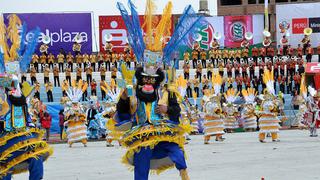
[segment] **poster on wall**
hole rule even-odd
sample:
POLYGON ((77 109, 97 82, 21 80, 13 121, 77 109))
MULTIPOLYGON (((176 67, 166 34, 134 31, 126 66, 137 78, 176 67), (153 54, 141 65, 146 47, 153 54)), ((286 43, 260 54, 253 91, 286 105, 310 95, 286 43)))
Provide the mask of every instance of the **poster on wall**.
MULTIPOLYGON (((200 47, 201 49, 208 50, 211 48, 211 44, 214 38, 214 34, 217 33, 221 34, 221 39, 219 39, 220 46, 224 47, 224 38, 225 38, 223 34, 224 34, 223 23, 223 17, 208 17, 207 19, 206 17, 207 24, 197 28, 201 29, 197 32, 201 35, 201 40, 199 41, 200 47)), ((188 46, 191 47, 192 47, 192 45, 188 46)))
MULTIPOLYGON (((201 35, 201 39, 199 42, 201 49, 209 50, 214 37, 214 33, 218 32, 222 35, 219 41, 221 47, 233 47, 231 48, 239 47, 244 37, 245 32, 249 31, 253 33, 253 40, 249 43, 254 44, 261 43, 263 38, 262 34, 264 26, 264 20, 263 15, 252 15, 248 16, 230 16, 226 17, 220 16, 210 17, 206 17, 206 21, 209 23, 197 28, 199 29, 198 33, 201 35), (233 32, 229 31, 230 28, 233 32), (225 26, 227 23, 228 27, 225 26), (228 31, 229 33, 225 33, 228 31)), ((106 34, 110 34, 113 36, 112 43, 115 51, 119 52, 122 51, 127 44, 127 31, 123 20, 121 16, 99 16, 99 46, 101 51, 103 51, 103 47, 106 42, 104 37, 106 34)), ((189 50, 192 48, 193 38, 189 38, 189 40, 186 45, 189 50)), ((143 16, 140 16, 140 23, 143 24, 143 16)), ((171 38, 166 36, 165 41, 167 41, 171 38)), ((175 31, 174 30, 172 25, 171 32, 175 31)), ((160 15, 158 19, 160 19, 160 15)))
POLYGON ((278 44, 283 35, 288 32, 290 36, 289 37, 289 42, 293 47, 297 47, 299 43, 302 45, 301 39, 302 40, 304 36, 304 29, 310 27, 314 32, 310 35, 311 41, 311 46, 316 48, 319 44, 320 40, 320 13, 319 9, 320 7, 320 3, 301 3, 297 4, 276 5, 276 14, 277 40, 278 44))
MULTIPOLYGON (((246 15, 248 16, 225 16, 224 19, 224 33, 225 37, 224 42, 225 46, 228 47, 232 48, 241 47, 241 41, 242 43, 244 39, 245 41, 245 33, 248 32, 253 32, 253 28, 252 17, 251 15, 246 15)), ((253 42, 253 40, 252 39, 250 42, 249 40, 250 46, 253 42)))
MULTIPOLYGON (((62 47, 66 53, 72 52, 72 46, 74 42, 76 35, 80 34, 83 38, 81 53, 92 53, 92 32, 91 17, 91 13, 19 13, 18 16, 21 20, 27 24, 28 31, 37 27, 39 27, 41 31, 41 35, 39 38, 39 47, 42 40, 42 35, 46 35, 50 37, 52 41, 48 44, 49 48, 48 51, 54 54, 57 55, 62 47)), ((5 20, 6 18, 10 14, 4 14, 5 20)), ((36 53, 40 53, 38 47, 36 53)))
MULTIPOLYGON (((113 44, 113 50, 117 52, 119 52, 123 51, 127 44, 127 32, 126 27, 124 22, 121 16, 117 16, 99 16, 99 38, 100 36, 99 43, 100 51, 104 52, 104 48, 103 48, 106 43, 106 41, 104 37, 108 34, 112 35, 112 39, 111 43, 113 44)), ((139 17, 141 26, 143 25, 144 20, 144 16, 140 15, 139 17)), ((155 20, 156 24, 160 21, 161 17, 160 15, 156 16, 155 15, 155 20)), ((163 38, 164 44, 166 41, 167 43, 170 38, 170 36, 163 38)), ((171 32, 172 34, 173 28, 173 24, 172 22, 171 32)), ((171 20, 173 23, 173 16, 171 20)))
MULTIPOLYGON (((202 49, 208 50, 211 48, 211 44, 213 40, 214 33, 219 32, 221 35, 221 39, 219 39, 220 47, 234 48, 241 47, 241 43, 244 39, 245 32, 253 32, 253 38, 250 42, 251 45, 261 43, 263 38, 262 34, 264 26, 263 27, 264 19, 263 15, 249 15, 247 16, 226 16, 224 17, 222 16, 208 17, 205 19, 209 23, 199 28, 200 29, 198 33, 200 34, 202 38, 199 42, 202 49)), ((192 43, 189 43, 189 48, 192 48, 192 43)))

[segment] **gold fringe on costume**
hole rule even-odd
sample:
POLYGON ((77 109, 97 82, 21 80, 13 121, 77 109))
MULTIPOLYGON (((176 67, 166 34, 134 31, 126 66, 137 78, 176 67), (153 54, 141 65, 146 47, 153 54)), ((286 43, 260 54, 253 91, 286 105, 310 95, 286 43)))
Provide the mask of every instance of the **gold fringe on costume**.
MULTIPOLYGON (((143 147, 148 147, 152 149, 159 143, 162 142, 172 142, 178 144, 178 145, 183 151, 184 153, 184 149, 185 139, 183 135, 185 131, 181 131, 181 129, 184 129, 188 131, 191 130, 190 124, 189 127, 185 126, 180 126, 176 128, 171 128, 165 127, 139 131, 130 135, 129 137, 122 139, 122 142, 131 141, 135 138, 140 138, 138 141, 131 145, 129 146, 125 144, 127 143, 122 143, 122 145, 128 148, 127 152, 126 153, 123 157, 122 159, 122 163, 126 164, 129 168, 131 170, 135 169, 129 161, 129 159, 132 159, 135 153, 138 153, 141 149, 143 147), (160 133, 164 133, 167 132, 178 133, 172 136, 168 135, 159 135, 160 133), (141 138, 142 136, 146 136, 146 138, 142 139, 141 138)), ((150 173, 153 174, 159 174, 164 171, 166 170, 174 167, 174 164, 170 165, 166 165, 159 167, 156 168, 158 169, 150 169, 150 173)))
POLYGON ((23 166, 19 165, 22 163, 26 160, 32 158, 37 158, 41 156, 45 157, 44 161, 45 160, 53 153, 53 149, 47 144, 47 142, 41 140, 44 134, 44 131, 34 128, 26 130, 27 129, 21 129, 21 130, 17 132, 11 132, 2 137, 1 140, 0 144, 1 146, 6 144, 9 140, 23 136, 30 136, 34 133, 38 135, 37 136, 29 139, 23 140, 13 145, 7 149, 2 152, 1 153, 0 158, 0 162, 5 162, 8 158, 12 157, 14 152, 21 151, 23 151, 28 148, 32 148, 32 150, 28 151, 23 154, 18 156, 11 160, 6 164, 0 166, 0 177, 6 175, 9 171, 10 170, 10 173, 16 174, 24 172, 28 170, 27 165, 23 166), (17 166, 17 168, 14 167, 17 166))
MULTIPOLYGON (((115 131, 114 125, 117 123, 110 119, 107 124, 108 129, 110 130, 112 135, 115 139, 119 140, 122 146, 128 149, 126 153, 123 157, 121 161, 129 167, 132 171, 134 167, 132 165, 129 161, 129 159, 133 158, 134 154, 135 153, 139 152, 142 147, 148 147, 152 149, 160 142, 172 142, 177 144, 183 149, 185 143, 185 139, 183 135, 192 131, 192 128, 189 123, 182 123, 176 127, 170 127, 163 124, 156 127, 151 126, 140 128, 134 131, 129 131, 123 136, 124 132, 115 131)), ((174 164, 169 166, 163 166, 156 169, 150 169, 150 173, 158 174, 170 168, 174 168, 174 164)))

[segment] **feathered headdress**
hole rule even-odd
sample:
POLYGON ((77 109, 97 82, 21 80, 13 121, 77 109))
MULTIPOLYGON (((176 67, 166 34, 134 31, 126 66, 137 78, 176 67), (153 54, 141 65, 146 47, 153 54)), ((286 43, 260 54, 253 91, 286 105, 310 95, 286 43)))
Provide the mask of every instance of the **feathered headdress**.
POLYGON ((88 84, 83 82, 82 80, 79 80, 78 83, 74 80, 73 79, 72 86, 68 89, 67 93, 66 91, 68 97, 72 103, 75 103, 79 102, 82 97, 83 92, 87 90, 88 84))
POLYGON ((230 89, 225 93, 224 94, 225 98, 228 103, 229 104, 233 104, 237 98, 239 94, 239 91, 237 94, 236 90, 235 90, 232 88, 230 89))
POLYGON ((220 93, 222 82, 223 84, 223 80, 220 74, 216 73, 215 72, 212 76, 212 84, 214 92, 214 95, 216 96, 220 93))
POLYGON ((160 21, 156 23, 156 18, 154 15, 156 8, 156 6, 153 0, 147 0, 147 2, 143 26, 146 32, 144 38, 138 14, 134 5, 131 0, 128 1, 128 6, 131 12, 131 18, 128 12, 122 3, 118 2, 117 6, 126 25, 128 32, 128 37, 129 43, 133 50, 137 58, 137 61, 143 64, 145 73, 153 76, 162 63, 169 65, 175 53, 181 45, 186 45, 190 34, 194 33, 201 24, 204 24, 203 17, 197 15, 190 5, 186 7, 175 28, 175 30, 171 37, 170 41, 165 45, 164 41, 165 37, 169 35, 171 26, 171 20, 172 2, 168 3, 163 11, 162 17, 160 21))
POLYGON ((183 97, 186 95, 186 90, 188 81, 185 79, 184 78, 181 74, 176 80, 176 87, 177 87, 179 92, 182 98, 183 97))
POLYGON ((14 14, 10 14, 7 18, 8 18, 8 26, 5 25, 3 16, 0 14, 0 73, 17 74, 21 72, 26 72, 32 59, 32 55, 34 52, 38 42, 38 38, 40 34, 40 29, 36 28, 28 33, 29 35, 27 40, 26 37, 26 25, 24 22, 23 26, 18 16, 14 14))
POLYGON ((308 93, 307 88, 305 82, 305 74, 303 74, 301 79, 300 90, 300 94, 306 101, 307 97, 307 91, 308 93))
POLYGON ((101 90, 103 90, 106 94, 106 96, 105 103, 109 104, 116 103, 118 100, 122 91, 122 89, 120 88, 113 88, 111 87, 106 83, 102 84, 101 85, 101 90))
POLYGON ((253 103, 255 102, 255 98, 257 94, 257 93, 254 88, 248 88, 247 90, 245 89, 242 90, 242 95, 243 95, 246 102, 246 103, 251 104, 249 103, 253 103))
POLYGON ((265 70, 264 74, 263 75, 263 80, 266 85, 266 89, 271 95, 275 96, 274 80, 274 71, 265 70))

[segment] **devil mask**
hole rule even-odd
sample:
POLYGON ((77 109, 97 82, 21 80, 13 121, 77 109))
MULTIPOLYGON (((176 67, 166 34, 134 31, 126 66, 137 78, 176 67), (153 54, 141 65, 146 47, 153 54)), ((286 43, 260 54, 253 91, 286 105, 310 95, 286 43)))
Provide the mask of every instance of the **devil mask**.
POLYGON ((138 67, 136 70, 135 75, 137 81, 136 94, 138 99, 144 102, 152 102, 157 100, 158 94, 158 89, 160 85, 160 84, 164 79, 165 75, 163 71, 159 68, 156 72, 156 73, 152 75, 145 73, 143 68, 142 67, 138 67))

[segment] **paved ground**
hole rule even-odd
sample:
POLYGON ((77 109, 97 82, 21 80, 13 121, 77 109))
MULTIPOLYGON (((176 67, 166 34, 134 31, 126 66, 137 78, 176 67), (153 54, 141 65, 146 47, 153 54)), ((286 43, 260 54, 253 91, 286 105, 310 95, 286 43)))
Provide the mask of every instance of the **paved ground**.
MULTIPOLYGON (((314 138, 309 137, 308 131, 292 130, 280 131, 280 136, 281 142, 274 143, 270 142, 263 144, 258 142, 257 137, 257 133, 243 133, 227 134, 225 142, 220 143, 214 142, 209 145, 203 145, 202 136, 191 136, 192 140, 186 147, 188 158, 189 173, 192 180, 259 180, 263 177, 267 180, 307 180, 320 179, 320 137, 314 138)), ((120 164, 120 157, 126 152, 117 146, 112 148, 106 148, 104 142, 92 142, 85 148, 80 144, 75 144, 74 148, 70 148, 65 144, 58 144, 54 145, 54 154, 45 164, 45 180, 99 180, 104 179, 129 180, 133 178, 133 173, 129 172, 124 165, 120 164)), ((149 179, 154 180, 158 180, 162 179, 171 180, 179 179, 178 171, 173 169, 158 175, 151 175, 149 179)), ((27 180, 28 173, 15 176, 14 180, 27 180)))

